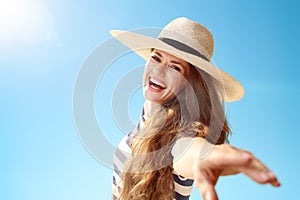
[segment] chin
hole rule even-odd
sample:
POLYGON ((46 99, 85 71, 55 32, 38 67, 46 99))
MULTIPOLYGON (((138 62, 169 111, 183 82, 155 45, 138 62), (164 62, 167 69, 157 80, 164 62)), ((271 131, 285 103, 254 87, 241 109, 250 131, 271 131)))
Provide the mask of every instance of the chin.
POLYGON ((164 101, 160 98, 158 98, 153 95, 148 91, 145 91, 143 95, 146 100, 156 103, 161 104, 163 104, 164 101))

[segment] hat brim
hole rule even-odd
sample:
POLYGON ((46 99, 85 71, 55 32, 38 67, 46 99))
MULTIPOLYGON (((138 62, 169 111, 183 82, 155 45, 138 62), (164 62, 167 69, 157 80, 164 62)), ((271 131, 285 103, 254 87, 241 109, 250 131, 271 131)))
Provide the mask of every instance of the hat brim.
POLYGON ((109 32, 112 36, 146 60, 148 59, 151 53, 151 49, 158 49, 168 53, 188 62, 204 71, 213 77, 217 80, 220 81, 224 88, 224 101, 229 102, 240 100, 244 95, 244 89, 242 85, 238 81, 228 74, 222 70, 211 63, 199 57, 189 53, 180 50, 156 38, 133 32, 126 31, 120 30, 113 30, 109 32))

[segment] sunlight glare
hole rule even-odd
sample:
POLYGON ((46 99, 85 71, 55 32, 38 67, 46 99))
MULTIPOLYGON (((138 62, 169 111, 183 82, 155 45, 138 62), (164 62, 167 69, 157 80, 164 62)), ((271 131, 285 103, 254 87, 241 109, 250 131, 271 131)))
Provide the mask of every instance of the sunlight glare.
POLYGON ((29 0, 0 0, 0 44, 16 44, 20 43, 25 44, 35 44, 39 42, 46 41, 50 41, 55 39, 56 37, 54 18, 54 17, 46 6, 43 1, 29 0))

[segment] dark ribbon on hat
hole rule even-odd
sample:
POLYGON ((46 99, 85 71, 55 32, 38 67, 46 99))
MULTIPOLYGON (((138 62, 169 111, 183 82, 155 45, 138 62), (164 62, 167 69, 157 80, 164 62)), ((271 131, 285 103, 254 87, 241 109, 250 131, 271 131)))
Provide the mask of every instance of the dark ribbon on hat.
POLYGON ((198 51, 191 47, 181 42, 168 38, 158 38, 158 39, 171 46, 181 51, 183 51, 199 57, 209 62, 211 61, 205 56, 198 51))

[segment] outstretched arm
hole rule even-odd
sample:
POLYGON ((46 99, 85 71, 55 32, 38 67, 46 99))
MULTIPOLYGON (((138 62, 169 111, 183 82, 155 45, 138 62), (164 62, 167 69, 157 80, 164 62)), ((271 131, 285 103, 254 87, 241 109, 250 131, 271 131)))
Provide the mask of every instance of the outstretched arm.
POLYGON ((267 167, 250 152, 232 146, 227 144, 217 145, 212 145, 202 138, 183 138, 178 140, 174 146, 172 151, 174 158, 173 165, 175 172, 187 178, 194 179, 196 186, 201 193, 203 199, 216 200, 218 199, 215 189, 216 182, 220 176, 231 175, 242 173, 246 175, 257 183, 264 184, 270 183, 272 186, 277 187, 281 185, 274 173, 270 171, 267 167))

